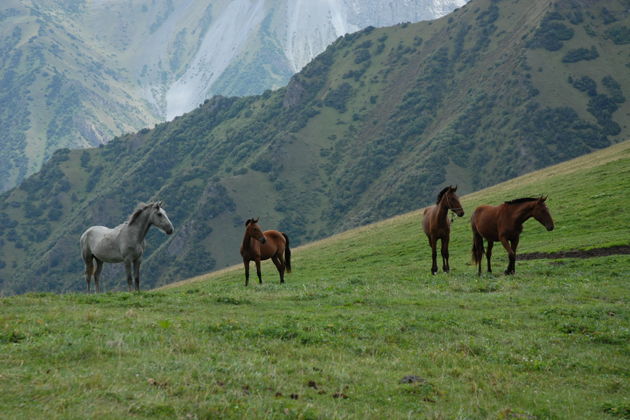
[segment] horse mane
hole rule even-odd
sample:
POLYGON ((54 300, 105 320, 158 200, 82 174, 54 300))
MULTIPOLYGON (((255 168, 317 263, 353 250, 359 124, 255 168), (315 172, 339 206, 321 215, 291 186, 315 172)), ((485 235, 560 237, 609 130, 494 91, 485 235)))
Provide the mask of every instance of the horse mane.
POLYGON ((157 204, 159 203, 157 202, 152 202, 150 203, 139 203, 132 214, 129 218, 127 224, 129 225, 133 224, 144 210, 157 204))
POLYGON ((508 201, 505 201, 504 203, 509 205, 514 204, 518 204, 526 202, 535 201, 539 200, 539 198, 527 197, 523 197, 525 198, 520 198, 508 201))
POLYGON ((439 193, 437 197, 436 205, 440 203, 440 201, 444 195, 451 187, 452 186, 448 186, 448 187, 443 188, 439 193))

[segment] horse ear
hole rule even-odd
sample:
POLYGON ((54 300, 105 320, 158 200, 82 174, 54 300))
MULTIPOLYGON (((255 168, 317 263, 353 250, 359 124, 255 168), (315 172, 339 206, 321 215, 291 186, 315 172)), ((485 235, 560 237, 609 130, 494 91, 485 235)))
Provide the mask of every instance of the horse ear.
POLYGON ((545 202, 547 200, 548 196, 541 196, 540 200, 543 202, 545 202))
POLYGON ((254 223, 258 223, 259 219, 259 217, 255 218, 257 219, 252 219, 253 224, 254 223))
POLYGON ((245 223, 245 226, 248 226, 250 224, 251 220, 252 219, 248 219, 245 223))
POLYGON ((455 187, 451 186, 451 191, 453 192, 457 191, 457 185, 453 186, 455 187))

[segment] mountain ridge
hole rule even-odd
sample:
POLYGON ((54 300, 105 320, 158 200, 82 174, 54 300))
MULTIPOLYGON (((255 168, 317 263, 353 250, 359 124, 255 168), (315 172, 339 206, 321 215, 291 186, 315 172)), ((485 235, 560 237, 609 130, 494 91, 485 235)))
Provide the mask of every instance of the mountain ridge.
MULTIPOLYGON (((40 168, 56 149, 95 147, 121 134, 135 131, 189 111, 215 93, 233 95, 256 94, 285 85, 296 67, 302 66, 343 32, 325 29, 331 25, 326 14, 307 22, 286 22, 289 6, 295 4, 286 0, 212 0, 189 0, 175 3, 171 0, 144 0, 132 3, 125 0, 110 0, 106 2, 52 2, 44 0, 7 0, 0 5, 0 49, 4 57, 0 60, 1 104, 0 125, 8 133, 0 144, 0 191, 6 190, 40 168), (301 29, 289 52, 287 44, 289 26, 301 29)), ((386 3, 395 8, 384 19, 365 11, 384 4, 373 0, 336 0, 322 3, 321 7, 315 2, 300 3, 295 19, 306 19, 315 7, 325 11, 342 7, 343 13, 329 17, 343 21, 338 30, 357 30, 377 21, 391 24, 409 18, 435 18, 434 1, 442 5, 438 10, 448 11, 466 0, 397 0, 386 3)))
MULTIPOLYGON (((604 4, 617 21, 607 24, 601 8, 584 1, 535 2, 540 17, 533 21, 531 2, 475 0, 454 13, 437 21, 378 29, 370 28, 342 37, 292 78, 287 87, 246 98, 214 97, 195 110, 164 124, 116 139, 101 149, 57 152, 40 173, 26 180, 20 187, 2 195, 0 249, 2 293, 17 293, 36 288, 59 291, 80 289, 81 264, 76 255, 76 238, 90 224, 115 225, 126 218, 137 202, 162 198, 177 232, 167 239, 150 232, 143 283, 154 287, 237 262, 243 221, 260 215, 262 226, 286 231, 295 245, 429 204, 444 183, 459 183, 462 194, 595 150, 630 137, 624 88, 629 85, 623 42, 608 35, 628 26, 626 3, 612 0, 604 4), (599 57, 570 63, 563 59, 583 46, 596 45, 599 57), (551 92, 542 91, 543 85, 554 86, 551 92), (513 22, 528 22, 515 28, 513 22)), ((116 271, 109 268, 104 277, 116 276, 116 271)))

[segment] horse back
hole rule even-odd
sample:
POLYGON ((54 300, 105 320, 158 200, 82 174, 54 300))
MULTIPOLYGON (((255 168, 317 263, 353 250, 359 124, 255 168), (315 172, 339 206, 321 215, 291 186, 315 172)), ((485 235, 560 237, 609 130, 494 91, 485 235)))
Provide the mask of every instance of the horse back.
POLYGON ((484 237, 495 242, 499 240, 499 218, 502 206, 497 206, 483 205, 476 208, 471 217, 471 221, 472 227, 484 237))
POLYGON ((122 257, 120 254, 120 249, 118 245, 117 238, 119 231, 117 228, 111 229, 104 226, 92 226, 83 233, 80 240, 82 251, 85 255, 90 254, 103 261, 108 262, 118 262, 122 261, 122 257))

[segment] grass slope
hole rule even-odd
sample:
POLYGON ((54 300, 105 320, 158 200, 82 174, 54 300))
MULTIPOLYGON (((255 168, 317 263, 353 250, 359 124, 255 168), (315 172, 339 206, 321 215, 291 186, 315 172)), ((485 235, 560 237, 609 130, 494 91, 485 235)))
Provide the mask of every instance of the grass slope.
MULTIPOLYGON (((137 294, 109 293, 100 295, 35 293, 0 299, 0 403, 5 418, 45 417, 52 418, 385 418, 627 418, 630 414, 630 292, 626 284, 630 274, 630 256, 614 256, 583 259, 518 261, 516 276, 488 275, 477 277, 469 262, 470 234, 466 219, 455 220, 451 250, 452 273, 430 276, 430 252, 420 229, 420 212, 414 212, 295 249, 294 271, 281 286, 270 264, 263 264, 264 284, 244 288, 242 269, 231 269, 164 289, 137 294), (400 383, 407 375, 417 375, 417 383, 400 383)), ((533 221, 527 222, 519 251, 551 251, 628 244, 628 225, 624 216, 630 200, 625 193, 630 187, 630 141, 464 197, 462 201, 468 216, 479 203, 494 203, 526 195, 549 194, 548 204, 558 227, 551 233, 533 221)), ((506 264, 505 254, 497 248, 495 260, 497 268, 506 264)))

